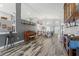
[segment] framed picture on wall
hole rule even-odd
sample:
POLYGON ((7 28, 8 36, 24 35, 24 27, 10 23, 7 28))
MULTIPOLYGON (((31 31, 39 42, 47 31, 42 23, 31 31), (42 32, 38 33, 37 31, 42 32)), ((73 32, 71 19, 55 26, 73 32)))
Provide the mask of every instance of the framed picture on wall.
POLYGON ((5 29, 7 28, 7 25, 6 24, 2 24, 2 28, 5 29))
POLYGON ((9 31, 11 31, 12 28, 8 26, 7 29, 9 31))
POLYGON ((1 19, 5 20, 9 19, 5 16, 1 16, 1 19))

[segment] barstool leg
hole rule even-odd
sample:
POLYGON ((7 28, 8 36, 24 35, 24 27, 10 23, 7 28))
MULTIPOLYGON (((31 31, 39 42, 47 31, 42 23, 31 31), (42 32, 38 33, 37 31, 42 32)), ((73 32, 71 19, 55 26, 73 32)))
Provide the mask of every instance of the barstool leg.
POLYGON ((9 39, 10 38, 7 38, 6 42, 6 46, 8 50, 9 39))
POLYGON ((7 47, 8 49, 8 38, 5 39, 4 48, 6 48, 7 47))
POLYGON ((4 47, 5 49, 6 43, 6 39, 5 37, 4 47))

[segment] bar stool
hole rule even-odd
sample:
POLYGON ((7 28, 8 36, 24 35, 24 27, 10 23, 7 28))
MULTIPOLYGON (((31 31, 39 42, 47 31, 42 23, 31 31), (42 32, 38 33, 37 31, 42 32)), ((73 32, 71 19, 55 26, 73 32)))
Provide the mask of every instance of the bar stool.
POLYGON ((6 35, 4 47, 5 49, 5 46, 8 48, 9 43, 11 48, 12 47, 14 46, 15 38, 14 34, 12 32, 11 30, 7 36, 6 35))

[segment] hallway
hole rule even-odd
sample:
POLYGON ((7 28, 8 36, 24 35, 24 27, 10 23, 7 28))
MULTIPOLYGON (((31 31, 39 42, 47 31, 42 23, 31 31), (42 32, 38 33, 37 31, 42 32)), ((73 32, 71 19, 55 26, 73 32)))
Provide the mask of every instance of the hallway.
POLYGON ((5 56, 66 56, 67 55, 64 49, 63 48, 63 47, 59 40, 57 35, 55 35, 51 38, 41 37, 43 36, 41 36, 37 38, 37 39, 32 41, 27 44, 22 43, 18 44, 13 48, 8 49, 4 49, 0 50, 0 55, 5 56))

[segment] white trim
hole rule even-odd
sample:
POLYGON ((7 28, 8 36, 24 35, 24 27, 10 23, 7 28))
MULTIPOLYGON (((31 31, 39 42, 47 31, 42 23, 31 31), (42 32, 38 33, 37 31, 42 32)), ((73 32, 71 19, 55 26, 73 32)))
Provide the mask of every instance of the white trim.
POLYGON ((22 41, 15 42, 14 44, 18 44, 19 43, 24 42, 24 40, 20 40, 22 41))
MULTIPOLYGON (((14 45, 18 44, 19 43, 24 42, 24 40, 20 40, 22 41, 15 42, 14 45)), ((1 47, 0 48, 1 49, 3 49, 5 47, 3 46, 1 47)), ((10 46, 9 44, 8 46, 10 46)))

